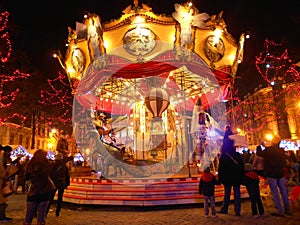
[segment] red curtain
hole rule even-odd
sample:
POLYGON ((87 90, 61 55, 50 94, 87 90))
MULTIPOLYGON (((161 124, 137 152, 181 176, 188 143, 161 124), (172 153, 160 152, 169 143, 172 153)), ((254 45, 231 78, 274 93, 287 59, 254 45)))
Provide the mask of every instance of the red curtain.
MULTIPOLYGON (((166 78, 170 71, 174 70, 182 66, 186 66, 188 70, 195 74, 198 74, 209 79, 217 79, 220 86, 220 90, 217 90, 213 93, 207 93, 201 97, 203 107, 207 109, 211 105, 220 101, 220 95, 222 101, 229 97, 229 88, 233 80, 230 74, 230 67, 225 67, 219 70, 211 71, 204 61, 195 54, 192 55, 192 59, 190 62, 182 61, 176 61, 173 50, 162 54, 153 59, 152 61, 143 63, 132 63, 126 59, 115 56, 108 56, 108 66, 104 68, 98 68, 91 64, 84 76, 77 86, 75 93, 75 97, 81 105, 87 108, 98 108, 109 112, 121 110, 122 111, 130 111, 129 106, 118 104, 115 102, 108 101, 104 102, 100 102, 98 98, 93 93, 96 86, 102 85, 105 81, 111 77, 130 79, 152 77, 158 76, 166 78)), ((191 98, 185 104, 186 110, 192 110, 196 100, 191 98)))

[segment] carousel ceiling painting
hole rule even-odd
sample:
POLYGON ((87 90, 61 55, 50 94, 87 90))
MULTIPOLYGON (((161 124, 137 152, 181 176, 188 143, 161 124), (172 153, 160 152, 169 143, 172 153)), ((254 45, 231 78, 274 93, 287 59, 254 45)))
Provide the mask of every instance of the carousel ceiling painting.
MULTIPOLYGON (((152 124, 151 119, 157 117, 156 112, 164 109, 159 117, 163 127, 162 133, 167 135, 165 139, 175 141, 168 134, 174 135, 179 126, 181 130, 186 128, 187 122, 181 119, 194 112, 195 106, 199 107, 200 101, 202 110, 212 109, 215 105, 223 105, 230 95, 230 91, 234 81, 238 65, 242 61, 244 40, 244 34, 241 35, 238 42, 229 34, 221 12, 217 15, 210 15, 200 11, 190 2, 183 4, 175 4, 173 15, 156 15, 149 6, 134 0, 132 5, 123 10, 123 15, 119 18, 108 22, 102 21, 98 15, 92 13, 86 14, 82 22, 77 22, 75 30, 69 27, 68 48, 64 58, 60 55, 59 61, 68 75, 76 104, 84 109, 103 113, 112 117, 116 116, 127 117, 131 121, 125 124, 127 135, 130 128, 133 136, 123 141, 131 140, 131 147, 135 151, 149 147, 145 144, 133 139, 143 139, 138 135, 151 139, 152 124), (156 97, 149 98, 149 93, 155 93, 156 97)), ((212 111, 210 114, 211 120, 216 119, 220 120, 220 115, 215 116, 212 111)), ((172 155, 175 147, 171 151, 163 156, 172 155)), ((75 124, 79 122, 74 115, 75 124)), ((181 141, 186 142, 186 136, 181 141)), ((223 115, 226 109, 222 108, 223 115)), ((181 144, 187 148, 186 143, 181 144)))

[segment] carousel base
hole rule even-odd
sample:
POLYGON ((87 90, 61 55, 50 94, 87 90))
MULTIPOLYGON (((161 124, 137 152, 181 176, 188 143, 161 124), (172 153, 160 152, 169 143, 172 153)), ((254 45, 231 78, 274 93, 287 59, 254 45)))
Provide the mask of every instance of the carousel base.
MULTIPOLYGON (((112 205, 123 206, 150 206, 173 205, 196 204, 204 203, 203 196, 198 193, 198 187, 200 176, 200 174, 192 174, 191 176, 180 173, 168 178, 166 178, 161 174, 144 178, 132 178, 128 177, 120 178, 119 177, 113 180, 101 179, 96 176, 75 177, 71 178, 71 185, 64 191, 64 201, 76 204, 112 205)), ((221 202, 223 199, 223 185, 218 185, 215 189, 216 202, 221 202)), ((245 186, 241 185, 241 198, 248 198, 248 195, 245 186)), ((234 198, 232 194, 230 198, 234 198)))

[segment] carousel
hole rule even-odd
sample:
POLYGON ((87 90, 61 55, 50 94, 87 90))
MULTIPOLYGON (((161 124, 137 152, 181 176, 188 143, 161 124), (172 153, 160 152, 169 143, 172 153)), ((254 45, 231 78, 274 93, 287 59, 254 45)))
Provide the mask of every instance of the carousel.
MULTIPOLYGON (((229 99, 238 65, 242 60, 245 35, 242 33, 238 42, 228 33, 221 11, 218 15, 210 15, 200 11, 190 2, 174 5, 174 11, 171 16, 155 14, 149 6, 134 0, 133 4, 124 9, 121 18, 104 23, 99 16, 93 13, 85 14, 82 24, 77 22, 75 30, 68 26, 68 48, 64 57, 58 52, 58 59, 68 76, 74 94, 73 117, 74 134, 79 151, 87 163, 97 175, 95 183, 118 183, 125 179, 138 180, 151 180, 151 185, 158 176, 160 181, 180 176, 190 179, 194 190, 199 178, 192 178, 209 165, 216 171, 214 162, 219 151, 223 128, 226 124, 225 103, 229 99)), ((74 178, 66 193, 67 201, 78 202, 82 197, 75 196, 76 185, 86 179, 89 184, 92 178, 74 178)), ((127 196, 129 202, 121 204, 145 205, 145 186, 139 199, 144 199, 142 204, 127 196)), ((84 200, 97 204, 109 204, 104 197, 99 197, 99 201, 94 199, 84 200)), ((137 192, 136 188, 126 187, 133 190, 130 196, 137 192)), ((201 201, 198 195, 195 202, 201 201)), ((149 200, 148 204, 156 204, 149 200)), ((169 199, 166 204, 171 204, 169 199)), ((173 181, 170 185, 176 185, 173 181)), ((158 202, 163 203, 161 198, 158 202)))

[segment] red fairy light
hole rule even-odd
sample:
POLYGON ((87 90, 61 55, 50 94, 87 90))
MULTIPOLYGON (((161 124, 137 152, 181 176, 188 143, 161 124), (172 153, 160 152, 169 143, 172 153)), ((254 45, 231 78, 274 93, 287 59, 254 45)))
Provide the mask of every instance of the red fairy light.
POLYGON ((59 73, 57 77, 53 79, 48 79, 47 82, 50 88, 49 90, 42 90, 41 93, 41 100, 38 102, 44 105, 54 106, 58 106, 63 109, 66 110, 59 116, 48 116, 48 121, 57 121, 63 124, 65 124, 71 121, 72 117, 72 103, 73 97, 71 91, 70 85, 66 76, 65 74, 59 73))
MULTIPOLYGON (((19 89, 17 88, 14 90, 7 91, 9 90, 5 86, 15 81, 18 79, 23 79, 31 75, 21 72, 17 69, 14 70, 7 66, 7 63, 11 55, 12 50, 11 43, 8 32, 5 32, 7 25, 9 13, 6 11, 1 13, 0 14, 0 67, 3 68, 0 73, 0 108, 6 108, 12 105, 17 96, 19 92, 19 89)), ((0 118, 2 121, 4 120, 0 118)))

